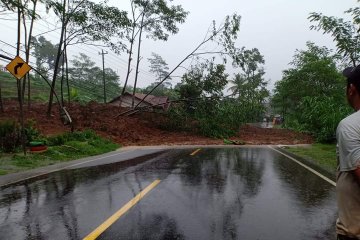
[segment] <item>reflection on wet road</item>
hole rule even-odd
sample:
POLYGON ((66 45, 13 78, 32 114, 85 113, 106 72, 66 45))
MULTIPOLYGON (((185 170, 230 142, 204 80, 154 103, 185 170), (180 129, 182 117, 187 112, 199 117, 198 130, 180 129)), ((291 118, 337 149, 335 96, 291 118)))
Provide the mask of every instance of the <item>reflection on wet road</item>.
POLYGON ((41 179, 23 184, 2 189, 0 195, 0 239, 82 239, 96 228, 157 178, 162 182, 102 234, 98 239, 296 239, 334 239, 334 224, 336 217, 335 189, 327 182, 283 156, 268 148, 253 148, 217 149, 203 149, 193 156, 189 155, 196 149, 171 150, 157 155, 138 158, 134 160, 87 168, 76 169, 58 172, 41 179))

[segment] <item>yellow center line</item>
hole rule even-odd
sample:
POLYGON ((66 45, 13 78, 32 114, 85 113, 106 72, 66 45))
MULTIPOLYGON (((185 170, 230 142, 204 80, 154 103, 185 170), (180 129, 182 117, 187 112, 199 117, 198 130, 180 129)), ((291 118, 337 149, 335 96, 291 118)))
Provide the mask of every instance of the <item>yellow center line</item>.
POLYGON ((93 240, 95 239, 107 229, 116 221, 130 209, 138 203, 144 196, 158 185, 161 181, 160 180, 156 180, 152 183, 142 191, 125 205, 119 210, 114 214, 98 227, 87 236, 82 240, 93 240))
POLYGON ((201 149, 198 149, 196 150, 189 155, 193 156, 196 155, 201 149))

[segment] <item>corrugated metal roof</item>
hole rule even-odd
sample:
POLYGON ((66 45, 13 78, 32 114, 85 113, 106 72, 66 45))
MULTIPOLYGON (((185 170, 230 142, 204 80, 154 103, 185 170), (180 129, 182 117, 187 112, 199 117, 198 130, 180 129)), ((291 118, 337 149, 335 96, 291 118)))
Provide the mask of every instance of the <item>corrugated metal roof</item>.
MULTIPOLYGON (((164 108, 164 110, 167 110, 170 104, 168 101, 170 99, 166 96, 160 96, 148 95, 144 100, 144 102, 149 103, 150 105, 164 108)), ((141 100, 147 95, 145 94, 139 93, 135 93, 135 97, 140 100, 141 100)), ((121 96, 119 96, 115 98, 110 102, 114 102, 121 99, 121 96)), ((127 95, 132 96, 132 94, 131 94, 127 92, 126 91, 124 95, 127 95)))
MULTIPOLYGON (((168 97, 164 96, 159 96, 149 95, 145 98, 144 102, 145 101, 153 105, 155 105, 166 104, 168 100, 168 97)), ((135 93, 135 97, 137 97, 138 99, 142 99, 147 95, 145 94, 139 93, 135 93)))

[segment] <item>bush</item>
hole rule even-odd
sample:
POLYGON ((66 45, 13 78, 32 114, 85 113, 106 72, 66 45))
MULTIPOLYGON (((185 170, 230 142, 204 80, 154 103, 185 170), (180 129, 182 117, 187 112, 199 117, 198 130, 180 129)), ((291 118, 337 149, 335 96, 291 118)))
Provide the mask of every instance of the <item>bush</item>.
POLYGON ((305 97, 301 102, 295 114, 289 116, 286 122, 286 127, 303 132, 306 132, 311 134, 315 137, 318 142, 326 143, 327 142, 333 142, 335 139, 336 129, 339 122, 344 118, 351 113, 351 109, 344 103, 335 100, 334 98, 330 97, 325 98, 321 97, 305 97))
POLYGON ((64 137, 64 135, 57 135, 55 136, 51 136, 46 139, 46 143, 50 146, 56 146, 63 145, 66 141, 64 137))
MULTIPOLYGON (((10 152, 15 152, 17 148, 21 147, 21 128, 19 124, 15 121, 10 120, 8 121, 0 122, 0 150, 7 153, 10 152)), ((28 120, 24 125, 25 143, 27 144, 31 141, 33 141, 38 139, 40 135, 38 130, 34 127, 35 123, 33 120, 28 120)))
POLYGON ((40 135, 39 131, 34 127, 35 123, 35 121, 33 120, 28 120, 25 125, 24 128, 25 126, 24 132, 25 130, 25 136, 27 143, 38 139, 40 135))
POLYGON ((1 151, 8 153, 10 152, 14 152, 21 144, 21 130, 19 125, 14 121, 3 121, 5 122, 0 122, 0 145, 1 151))
POLYGON ((236 134, 236 130, 230 126, 226 124, 222 123, 218 121, 214 118, 201 118, 203 119, 199 119, 199 131, 202 135, 215 138, 225 138, 230 137, 236 134))
POLYGON ((243 123, 245 123, 249 114, 246 110, 236 99, 217 100, 215 99, 205 98, 194 102, 189 102, 173 105, 169 112, 167 113, 168 119, 162 127, 166 129, 177 130, 181 130, 197 132, 204 136, 216 138, 226 138, 235 135, 243 123))
POLYGON ((166 112, 167 117, 166 121, 162 123, 161 128, 165 129, 166 130, 174 130, 187 131, 192 130, 192 122, 193 118, 191 116, 186 110, 186 105, 182 103, 178 104, 173 104, 167 113, 166 112))
POLYGON ((47 144, 50 146, 56 146, 63 145, 67 142, 75 141, 84 142, 92 140, 97 140, 101 138, 93 131, 91 130, 86 130, 84 131, 78 131, 66 133, 60 135, 52 136, 47 138, 47 144))

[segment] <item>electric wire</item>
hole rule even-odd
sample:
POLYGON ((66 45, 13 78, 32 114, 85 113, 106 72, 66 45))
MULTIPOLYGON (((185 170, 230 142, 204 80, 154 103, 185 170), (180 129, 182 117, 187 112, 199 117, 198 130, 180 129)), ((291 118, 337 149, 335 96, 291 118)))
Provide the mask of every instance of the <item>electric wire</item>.
MULTIPOLYGON (((62 29, 57 26, 56 25, 49 22, 46 22, 47 24, 52 26, 56 28, 54 29, 48 30, 42 29, 41 28, 42 33, 33 36, 43 35, 41 34, 48 33, 52 33, 48 35, 56 39, 60 37, 60 33, 56 32, 55 33, 56 29, 62 29), (57 34, 56 36, 53 34, 57 34)), ((70 45, 69 48, 76 48, 86 52, 92 55, 93 56, 97 56, 100 49, 95 49, 89 46, 87 46, 90 50, 85 49, 76 45, 70 45)), ((125 67, 122 69, 127 71, 127 66, 128 62, 125 60, 119 57, 111 51, 110 51, 113 62, 116 62, 121 64, 125 67)), ((149 72, 141 68, 139 68, 139 73, 144 74, 148 76, 153 78, 154 76, 149 72)), ((37 26, 41 26, 45 28, 49 28, 48 27, 41 23, 37 22, 37 26)), ((134 68, 136 67, 134 64, 130 65, 134 68)), ((12 28, 6 25, 5 25, 7 28, 12 29, 12 28)), ((13 18, 12 20, 17 20, 17 18, 13 18)), ((44 21, 43 19, 39 19, 39 20, 44 21)), ((117 67, 111 67, 114 68, 119 68, 117 67)))
MULTIPOLYGON (((73 81, 69 81, 69 83, 70 83, 77 86, 80 90, 85 89, 87 89, 87 93, 93 94, 93 89, 92 89, 85 87, 79 83, 77 83, 73 81)), ((107 89, 106 92, 108 95, 117 96, 118 94, 112 91, 107 89)), ((6 51, 2 50, 2 52, 6 53, 8 56, 13 58, 16 56, 6 51)), ((88 82, 85 84, 92 85, 94 87, 100 87, 94 83, 88 82)), ((16 49, 16 47, 9 44, 1 40, 0 41, 1 42, 7 45, 16 49)), ((47 76, 50 77, 54 76, 51 74, 47 76)), ((31 64, 33 63, 29 61, 30 65, 31 64)), ((23 49, 22 51, 24 52, 23 49)))

